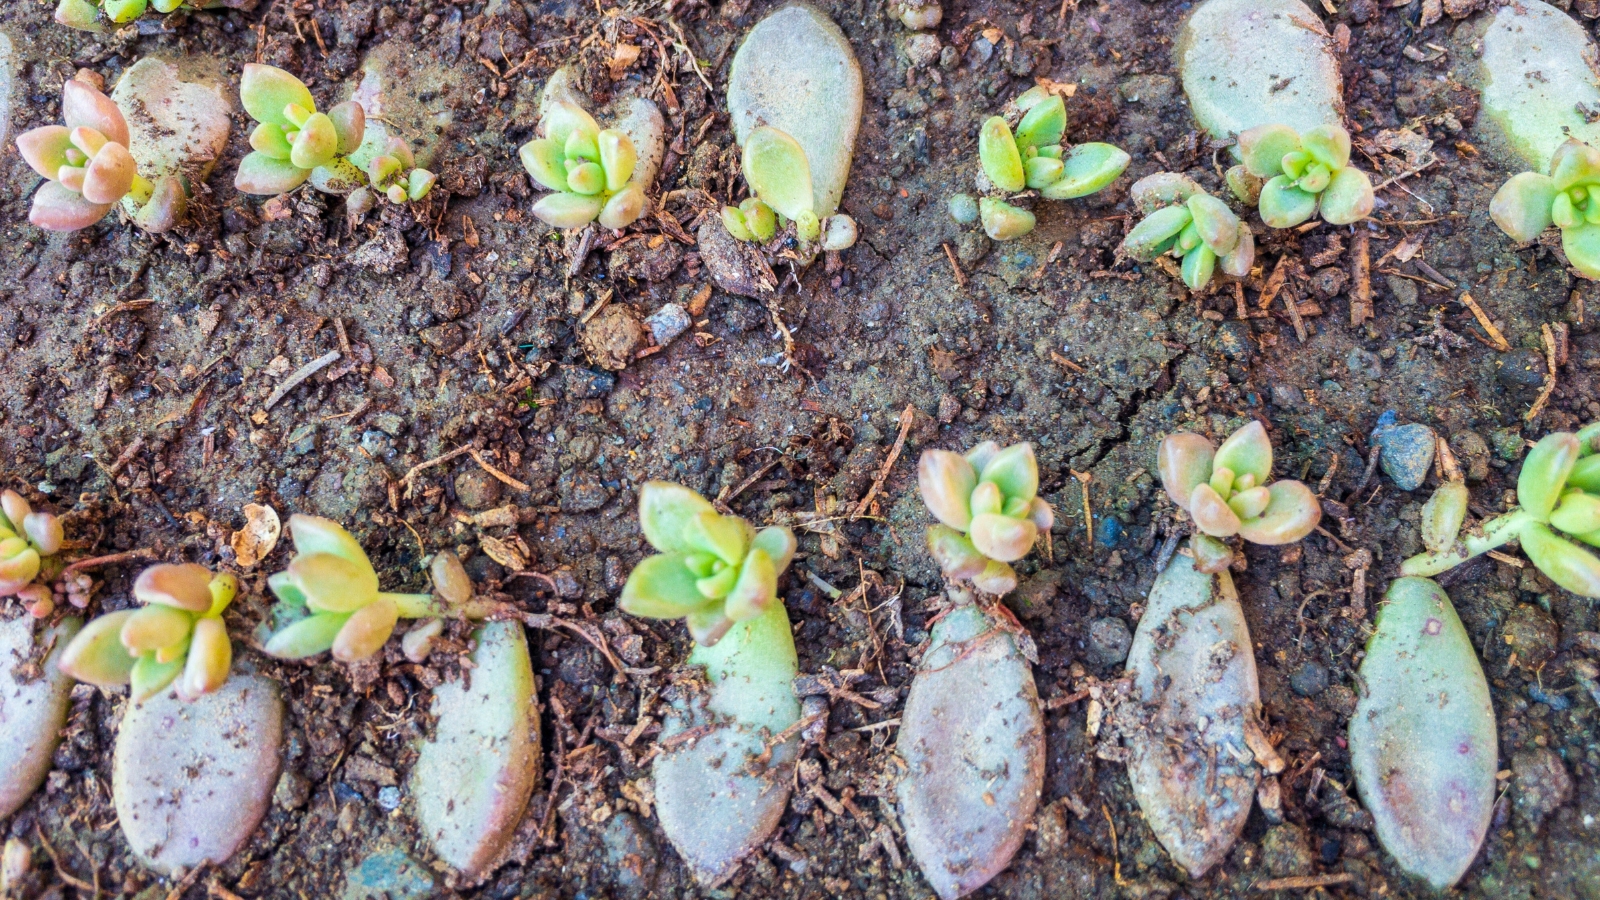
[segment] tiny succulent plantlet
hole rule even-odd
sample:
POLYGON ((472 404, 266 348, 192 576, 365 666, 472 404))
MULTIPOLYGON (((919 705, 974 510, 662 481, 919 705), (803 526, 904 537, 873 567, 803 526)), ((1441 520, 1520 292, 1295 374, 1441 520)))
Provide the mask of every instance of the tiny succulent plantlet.
POLYGON ((1036 459, 1030 442, 1001 449, 994 441, 985 441, 964 455, 944 450, 925 450, 918 463, 918 484, 924 502, 940 523, 927 528, 928 547, 948 579, 970 582, 984 594, 1003 595, 1015 588, 1018 578, 1009 563, 1025 557, 1041 532, 1048 532, 1054 521, 1053 509, 1037 494, 1039 482, 1036 459))
POLYGON ((1570 264, 1588 279, 1600 279, 1600 151, 1575 139, 1569 139, 1552 154, 1549 175, 1526 172, 1514 176, 1498 190, 1491 202, 1490 215, 1508 236, 1519 242, 1534 241, 1552 224, 1561 229, 1563 250, 1570 264))
POLYGON ((37 619, 47 616, 54 610, 52 592, 48 586, 36 582, 48 558, 59 552, 64 540, 64 529, 58 517, 49 513, 34 511, 28 501, 14 490, 0 491, 0 597, 17 596, 37 619))
POLYGON ((78 680, 104 687, 130 685, 132 699, 139 704, 174 684, 180 697, 189 701, 219 689, 229 676, 234 653, 221 615, 237 594, 238 580, 229 573, 214 573, 196 564, 164 564, 145 569, 134 582, 133 596, 143 607, 105 614, 87 624, 66 647, 59 662, 60 671, 78 680))
POLYGON ((486 610, 469 603, 470 583, 462 586, 463 573, 448 574, 460 567, 451 554, 435 554, 432 570, 441 602, 431 593, 393 593, 380 591, 377 573, 359 543, 339 524, 324 518, 297 514, 290 517, 289 528, 297 550, 286 569, 268 577, 268 585, 279 601, 272 614, 278 626, 263 643, 266 653, 283 659, 300 660, 330 650, 338 661, 355 662, 376 654, 392 634, 399 619, 430 619, 453 613, 480 619, 486 610))
POLYGON ((1068 119, 1062 98, 1038 86, 1019 96, 1010 106, 1016 116, 1015 125, 1005 116, 992 116, 982 124, 979 135, 979 158, 989 189, 1002 196, 985 196, 979 203, 981 221, 986 232, 994 240, 1017 239, 1033 230, 1036 221, 1033 213, 1008 203, 1003 197, 1034 189, 1047 200, 1073 199, 1096 193, 1109 185, 1125 170, 1131 159, 1125 151, 1106 143, 1063 144, 1068 119))
POLYGON ((1229 436, 1219 447, 1201 435, 1185 432, 1168 435, 1158 450, 1158 470, 1168 496, 1191 516, 1198 531, 1190 541, 1197 571, 1212 574, 1225 571, 1233 559, 1233 550, 1222 540, 1237 536, 1249 542, 1265 545, 1283 545, 1305 538, 1320 522, 1321 511, 1318 499, 1305 484, 1294 480, 1269 482, 1273 459, 1272 447, 1264 425, 1255 420, 1229 436))
POLYGON ((1593 424, 1575 433, 1553 433, 1540 440, 1526 455, 1517 483, 1517 508, 1463 532, 1468 502, 1466 487, 1456 478, 1447 479, 1425 505, 1421 530, 1426 552, 1402 562, 1402 575, 1431 577, 1516 539, 1535 566, 1559 586, 1585 597, 1600 598, 1600 557, 1579 544, 1600 547, 1600 424, 1593 424))
POLYGON ((1136 182, 1131 192, 1145 217, 1123 240, 1122 251, 1140 262, 1151 262, 1166 252, 1181 260, 1180 275, 1190 290, 1199 291, 1211 281, 1216 270, 1239 279, 1248 275, 1255 257, 1254 237, 1249 227, 1222 201, 1204 192, 1191 180, 1173 173, 1158 173, 1136 182))
POLYGON ((324 112, 318 111, 308 87, 296 77, 282 69, 260 64, 245 64, 240 89, 240 100, 257 125, 249 138, 253 151, 242 160, 234 184, 241 192, 259 195, 282 194, 310 180, 314 187, 327 193, 352 194, 364 190, 376 191, 397 205, 425 198, 437 180, 434 172, 418 167, 406 142, 394 136, 380 142, 366 140, 365 109, 356 101, 345 101, 324 112))
POLYGON ((138 174, 136 161, 128 149, 130 137, 127 122, 114 102, 86 81, 75 78, 64 83, 62 109, 64 125, 41 126, 19 135, 16 143, 23 158, 35 172, 47 179, 34 194, 29 218, 31 223, 46 230, 69 231, 81 230, 103 219, 123 197, 131 197, 139 207, 133 221, 150 232, 164 230, 181 217, 188 201, 185 192, 174 177, 153 185, 138 174))
POLYGON ((740 517, 721 515, 705 500, 689 489, 665 482, 647 482, 640 492, 640 523, 647 541, 661 553, 643 560, 630 575, 622 591, 621 608, 636 616, 660 619, 684 618, 692 638, 704 648, 717 644, 735 623, 758 618, 777 600, 777 578, 790 564, 797 546, 790 529, 776 526, 757 530, 740 517))
POLYGON ((729 233, 739 240, 766 242, 793 223, 796 236, 803 245, 816 246, 829 251, 841 251, 853 245, 857 236, 857 225, 849 215, 837 213, 820 220, 816 209, 810 165, 803 149, 795 139, 777 128, 762 126, 752 130, 743 147, 741 167, 753 195, 737 207, 725 206, 722 211, 723 222, 729 233))
POLYGON ((643 186, 633 179, 639 156, 629 135, 617 129, 600 129, 593 116, 573 102, 555 100, 549 104, 538 128, 544 136, 525 143, 518 152, 527 173, 539 184, 552 191, 533 205, 534 216, 557 228, 577 228, 596 220, 605 228, 620 229, 637 220, 644 212, 646 201, 643 186))
POLYGON ((224 5, 218 0, 202 0, 196 3, 185 0, 60 0, 53 15, 57 23, 74 29, 98 32, 105 31, 107 23, 118 26, 131 22, 151 10, 163 15, 169 14, 184 6, 193 9, 211 8, 224 5))
POLYGON ((1248 129, 1239 135, 1238 148, 1243 165, 1230 170, 1228 181, 1239 198, 1247 202, 1260 188, 1256 200, 1262 220, 1273 228, 1288 228, 1301 224, 1320 212, 1322 219, 1332 225, 1349 225, 1370 215, 1375 201, 1373 189, 1366 174, 1349 165, 1351 146, 1349 134, 1340 126, 1322 125, 1300 134, 1286 125, 1271 124, 1248 129))

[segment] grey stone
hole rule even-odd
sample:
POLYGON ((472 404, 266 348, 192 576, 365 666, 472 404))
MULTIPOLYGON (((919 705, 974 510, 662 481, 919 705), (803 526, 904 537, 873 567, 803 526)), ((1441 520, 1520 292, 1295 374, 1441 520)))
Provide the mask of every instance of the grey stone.
POLYGON ((942 48, 937 34, 920 32, 906 36, 904 47, 907 58, 914 67, 927 67, 936 63, 942 48))
POLYGON ((1436 436, 1430 427, 1417 423, 1380 427, 1371 434, 1371 443, 1381 451, 1380 466, 1401 490, 1412 491, 1421 487, 1434 461, 1436 436))
POLYGON ((449 681, 434 690, 433 713, 438 717, 432 738, 422 743, 410 783, 420 826, 435 853, 469 884, 482 881, 504 857, 539 776, 540 730, 534 677, 522 624, 516 620, 486 623, 478 632, 469 689, 463 680, 449 681))
POLYGON ((1560 755, 1550 748, 1534 747, 1516 753, 1513 758, 1512 769, 1515 780, 1514 803, 1517 812, 1530 827, 1537 829, 1547 816, 1567 801, 1573 793, 1573 781, 1560 755))
POLYGON ((1290 687, 1299 696, 1308 698, 1315 697, 1327 688, 1329 683, 1329 674, 1327 668, 1313 661, 1308 661, 1301 664, 1290 676, 1290 687))
POLYGON ((836 212, 847 180, 863 106, 863 82, 860 67, 845 35, 827 15, 806 3, 797 3, 781 8, 760 21, 745 38, 731 64, 728 85, 728 103, 737 142, 742 146, 752 130, 764 124, 781 130, 800 143, 810 165, 816 214, 822 219, 836 212))
POLYGON ((7 818, 27 801, 47 777, 67 717, 73 680, 59 671, 56 664, 67 642, 76 634, 81 623, 78 618, 67 618, 52 629, 42 629, 37 639, 34 634, 35 619, 25 614, 0 624, 0 820, 7 818), (37 670, 23 668, 37 648, 53 640, 56 644, 50 655, 40 661, 37 670))
POLYGON ((1346 365, 1352 375, 1367 380, 1378 380, 1383 374, 1382 360, 1377 354, 1360 347, 1353 347, 1346 356, 1346 365))
POLYGON ((1284 877, 1307 874, 1313 865, 1313 858, 1305 830, 1291 822, 1269 828, 1262 840, 1262 863, 1269 873, 1277 877, 1284 877))
POLYGON ((113 758, 112 793, 121 828, 135 854, 150 868, 171 876, 207 861, 221 866, 244 844, 267 810, 279 778, 282 753, 284 706, 277 683, 265 677, 235 672, 220 690, 186 703, 169 690, 140 704, 130 703, 120 725, 113 758))
POLYGON ((346 258, 346 262, 355 267, 366 269, 378 275, 391 275, 406 267, 409 261, 409 249, 404 238, 399 232, 392 229, 385 229, 353 251, 346 258))
POLYGON ((645 894, 654 886, 659 865, 657 846, 649 832, 634 814, 620 811, 610 819, 602 835, 602 843, 605 850, 607 871, 611 872, 617 885, 630 895, 645 894))
POLYGON ((1118 664, 1127 659, 1132 640, 1132 635, 1128 626, 1120 617, 1103 617, 1095 620, 1089 625, 1087 655, 1090 664, 1099 668, 1104 668, 1118 664))
POLYGON ((1600 123, 1590 121, 1579 106, 1600 111, 1600 81, 1596 74, 1596 49, 1582 25, 1566 12, 1538 0, 1523 0, 1503 6, 1481 26, 1481 51, 1469 75, 1481 92, 1481 111, 1477 123, 1483 143, 1508 160, 1542 173, 1547 172, 1550 158, 1569 134, 1590 144, 1600 138, 1600 123))
POLYGON ((1498 361, 1499 366, 1496 372, 1496 378, 1504 386, 1519 394, 1531 393, 1541 388, 1545 381, 1546 373, 1546 364, 1542 355, 1536 351, 1520 347, 1504 355, 1498 361))
POLYGON ((645 320, 645 324, 650 331, 654 342, 660 346, 666 346, 688 329, 692 324, 692 320, 687 310, 682 305, 675 303, 667 303, 645 320))
POLYGON ((574 468, 566 470, 558 479, 557 488, 561 511, 569 513, 591 512, 601 508, 610 498, 610 493, 601 482, 597 475, 585 468, 574 468))
POLYGON ((369 855, 348 872, 341 900, 426 900, 434 895, 435 879, 428 869, 398 848, 388 848, 369 855))
POLYGON ((979 209, 977 201, 972 195, 964 193, 951 194, 947 201, 947 209, 953 220, 960 224, 971 224, 977 221, 979 217, 979 209))
POLYGON ((1262 124, 1284 124, 1303 132, 1320 125, 1343 123, 1342 83, 1331 39, 1321 19, 1299 0, 1205 0, 1183 23, 1175 47, 1183 85, 1196 120, 1216 139, 1225 139, 1262 124))

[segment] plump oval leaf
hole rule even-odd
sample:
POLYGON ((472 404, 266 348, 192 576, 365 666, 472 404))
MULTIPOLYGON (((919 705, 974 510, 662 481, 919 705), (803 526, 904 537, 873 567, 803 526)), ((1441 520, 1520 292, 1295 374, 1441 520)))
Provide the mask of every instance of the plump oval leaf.
POLYGON ((122 610, 97 617, 75 635, 67 645, 57 661, 57 667, 72 678, 101 687, 114 687, 128 684, 135 659, 122 645, 120 635, 123 625, 137 610, 122 610))
POLYGON ((568 192, 560 192, 546 195, 533 205, 531 211, 537 218, 556 228, 578 228, 596 219, 602 211, 603 203, 601 198, 593 196, 586 196, 568 192))
POLYGON ((991 458, 979 473, 979 481, 996 484, 1007 499, 1019 498, 1030 501, 1037 493, 1039 481, 1036 458, 1031 442, 1022 442, 1005 448, 991 458))
POLYGON ((1568 478, 1580 455, 1580 444, 1574 433, 1558 432, 1544 436, 1526 455, 1518 477, 1517 496, 1519 506, 1540 521, 1547 521, 1565 489, 1568 478))
POLYGON ((812 211, 813 197, 810 167, 803 149, 795 139, 775 128, 764 126, 751 131, 743 148, 742 171, 754 194, 778 213, 793 220, 803 213, 812 211))
POLYGON ((72 78, 63 84, 62 119, 67 129, 88 128, 104 136, 106 140, 127 147, 130 141, 130 132, 123 114, 114 102, 102 92, 83 80, 72 78))
POLYGON ((1558 585, 1578 595, 1593 598, 1600 597, 1600 559, 1588 550, 1557 536, 1542 524, 1533 523, 1522 530, 1520 537, 1522 549, 1538 569, 1558 585))
POLYGON ((1264 485, 1270 476, 1273 460, 1271 442, 1264 426, 1259 420, 1253 420, 1230 435, 1217 450, 1212 464, 1214 468, 1226 468, 1233 472, 1236 480, 1246 475, 1253 476, 1255 485, 1264 485))
POLYGON ((698 577, 689 569, 684 553, 672 552, 647 557, 634 568, 624 586, 619 602, 622 609, 630 614, 647 618, 669 619, 682 617, 707 604, 707 598, 697 586, 698 577))
POLYGON ((969 580, 975 578, 985 570, 990 560, 980 552, 965 535, 945 525, 934 525, 927 528, 926 539, 930 554, 939 565, 945 577, 955 581, 969 580))
POLYGON ((1262 188, 1258 209, 1264 223, 1275 228, 1290 228, 1305 222, 1317 211, 1317 195, 1300 190, 1286 175, 1277 175, 1268 180, 1262 188))
POLYGON ((1330 182, 1320 195, 1320 210, 1323 220, 1333 225, 1345 225, 1352 224, 1369 216, 1375 204, 1375 195, 1369 179, 1363 171, 1347 166, 1334 173, 1330 182))
POLYGON ((1562 229, 1562 246, 1570 264, 1588 278, 1600 280, 1600 225, 1584 223, 1578 227, 1562 229))
POLYGON ((1129 257, 1146 262, 1151 261, 1171 247, 1175 238, 1192 223, 1192 216, 1186 206, 1178 205, 1159 209, 1144 218, 1129 232, 1122 243, 1121 248, 1129 257))
POLYGON ((379 652, 392 633, 398 620, 398 610, 394 600, 384 596, 378 598, 352 613, 337 633, 330 649, 334 658, 344 662, 354 662, 365 659, 379 652))
POLYGON ((1320 522, 1321 508, 1316 496, 1308 487, 1299 481, 1283 480, 1269 485, 1270 498, 1266 510, 1257 518, 1241 523, 1238 533, 1248 542, 1271 546, 1292 543, 1310 534, 1320 522))
POLYGON ((89 227, 104 218, 114 204, 98 204, 90 202, 79 194, 54 181, 48 181, 41 184, 33 196, 29 214, 29 222, 39 228, 52 231, 74 231, 89 227))
POLYGON ((1189 432, 1180 432, 1166 436, 1158 448, 1158 470, 1163 486, 1171 500, 1182 509, 1188 511, 1191 496, 1198 485, 1208 482, 1212 473, 1215 448, 1209 440, 1200 435, 1189 432))
POLYGON ((639 219, 646 209, 646 200, 643 186, 637 182, 630 182, 605 202, 597 218, 601 227, 609 229, 621 229, 639 219))
POLYGON ((258 195, 271 195, 285 193, 304 183, 311 174, 310 170, 296 166, 287 159, 278 159, 258 150, 245 156, 241 161, 235 177, 235 189, 243 193, 258 195))
POLYGON ((980 216, 985 232, 992 240, 1001 241, 1013 240, 1022 237, 1034 229, 1036 222, 1034 214, 997 198, 985 197, 979 201, 980 216))
POLYGON ((134 598, 143 604, 162 605, 198 614, 208 612, 213 600, 210 584, 214 575, 202 565, 191 564, 161 564, 145 568, 135 580, 132 590, 134 598))
MULTIPOLYGON (((1420 525, 1421 536, 1425 547, 1431 551, 1441 551, 1453 546, 1457 539, 1467 511, 1469 497, 1465 484, 1459 481, 1445 481, 1423 506, 1420 525)), ((1595 527, 1600 528, 1600 521, 1595 527)))
POLYGON ((81 623, 78 618, 67 618, 34 634, 35 620, 29 615, 7 620, 0 620, 0 739, 0 818, 9 817, 43 784, 51 768, 71 704, 72 679, 58 667, 81 623), (22 667, 12 663, 32 657, 45 647, 51 647, 39 677, 26 677, 22 667))
POLYGON ((272 66, 259 64, 245 64, 240 85, 240 102, 254 120, 289 127, 295 126, 285 114, 286 108, 293 105, 309 110, 315 109, 315 101, 306 85, 290 73, 272 66))
POLYGON ((1513 240, 1526 243, 1535 240, 1552 224, 1551 208, 1558 193, 1551 178, 1540 173, 1524 172, 1511 177, 1495 194, 1490 205, 1490 217, 1513 240))
POLYGON ((1301 149, 1300 136, 1288 125, 1270 124, 1247 129, 1238 135, 1238 148, 1242 162, 1250 174, 1263 179, 1269 179, 1283 173, 1282 161, 1285 156, 1301 149))
POLYGON ((265 652, 280 659, 299 660, 327 651, 333 646, 334 640, 350 614, 346 613, 317 613, 300 619, 273 634, 262 648, 265 652))
POLYGON ((70 129, 59 125, 49 125, 32 129, 19 135, 15 141, 22 157, 35 172, 46 179, 55 180, 61 168, 69 164, 66 155, 68 150, 73 148, 70 138, 70 129))
POLYGON ((1339 125, 1325 124, 1310 129, 1301 136, 1301 146, 1313 159, 1322 164, 1330 171, 1338 170, 1348 165, 1351 151, 1351 141, 1349 133, 1339 125))
POLYGON ((1551 159, 1550 173, 1555 190, 1564 191, 1575 186, 1600 182, 1600 150, 1574 138, 1570 138, 1557 148, 1551 159))
POLYGON ((1073 146, 1062 159, 1063 173, 1057 181, 1041 190, 1041 196, 1050 200, 1062 200, 1075 199, 1096 193, 1113 183, 1126 169, 1132 159, 1125 151, 1111 144, 1090 142, 1073 146))
POLYGON ((924 452, 919 459, 917 474, 920 494, 929 511, 941 522, 958 531, 964 531, 969 527, 971 519, 970 497, 977 484, 978 475, 974 468, 964 457, 951 451, 932 449, 924 452))
POLYGON ((1058 95, 1053 95, 1030 106, 1019 122, 1015 135, 1015 142, 1022 148, 1037 148, 1060 144, 1067 125, 1067 116, 1063 99, 1058 95))
POLYGON ((981 127, 979 137, 979 158, 985 175, 997 190, 1007 193, 1017 193, 1026 187, 1026 175, 1020 153, 1010 128, 1001 116, 991 116, 981 127))
POLYGON ((1179 276, 1192 291, 1200 291, 1210 282, 1215 270, 1217 259, 1217 255, 1202 243, 1183 255, 1179 276))
POLYGON ((1199 193, 1191 196, 1185 204, 1193 217, 1193 221, 1205 246, 1218 256, 1225 256, 1234 249, 1238 239, 1239 219, 1225 203, 1209 194, 1199 193))
POLYGON ((1037 537, 1038 529, 1031 520, 1017 519, 998 514, 982 514, 974 516, 969 531, 969 537, 975 547, 988 558, 1003 562, 1011 562, 1020 559, 1028 553, 1037 537))

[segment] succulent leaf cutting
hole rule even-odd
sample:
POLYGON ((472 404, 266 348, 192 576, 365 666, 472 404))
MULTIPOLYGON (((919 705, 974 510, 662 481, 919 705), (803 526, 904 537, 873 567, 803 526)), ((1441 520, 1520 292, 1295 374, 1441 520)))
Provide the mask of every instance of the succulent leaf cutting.
POLYGON ((1600 279, 1600 150, 1570 138, 1559 147, 1551 158, 1549 174, 1526 172, 1515 175, 1497 191, 1490 204, 1490 217, 1512 239, 1521 242, 1535 241, 1552 224, 1560 229, 1563 250, 1570 264, 1587 278, 1600 279))
POLYGON ((1025 557, 1041 532, 1048 532, 1055 520, 1050 505, 1037 495, 1039 479, 1032 443, 1021 443, 1003 449, 994 441, 985 441, 964 455, 944 450, 925 450, 918 463, 918 484, 924 502, 940 523, 927 528, 928 547, 948 579, 971 582, 984 594, 1003 595, 1016 587, 1016 575, 1009 563, 1025 557))
POLYGON ((621 608, 636 616, 660 619, 684 618, 691 635, 698 644, 708 647, 716 644, 734 623, 757 618, 777 599, 777 579, 793 559, 797 541, 789 528, 774 526, 757 530, 741 517, 720 515, 707 501, 685 487, 654 480, 645 484, 640 493, 640 521, 646 540, 661 553, 644 559, 631 573, 622 591, 621 608))
POLYGON ((425 198, 438 178, 433 172, 416 166, 414 155, 404 140, 390 135, 382 140, 367 140, 365 109, 356 101, 345 101, 321 113, 309 90, 299 78, 279 68, 258 64, 245 64, 239 96, 247 112, 258 123, 250 136, 252 151, 240 163, 234 186, 244 194, 271 195, 288 192, 309 180, 316 189, 333 194, 351 194, 353 202, 370 204, 371 196, 362 191, 375 191, 396 205, 425 198))
POLYGON ((131 197, 139 207, 133 221, 147 231, 163 231, 181 218, 187 206, 187 193, 175 177, 164 178, 154 185, 139 175, 136 162, 128 148, 130 137, 128 124, 115 103, 89 82, 74 77, 63 84, 62 113, 64 124, 42 126, 20 134, 16 142, 22 157, 35 172, 47 179, 34 194, 28 220, 35 226, 52 231, 74 231, 89 227, 104 218, 123 197, 131 197))
POLYGON ((618 129, 601 129, 592 116, 574 102, 559 100, 550 102, 538 126, 543 137, 526 142, 518 151, 525 170, 540 185, 551 191, 532 206, 534 215, 556 228, 576 228, 597 220, 605 228, 620 229, 637 220, 646 208, 645 188, 634 177, 639 154, 629 135, 618 129))
POLYGON ((1320 502, 1307 486, 1296 480, 1269 482, 1273 460, 1270 438, 1260 421, 1254 421, 1236 431, 1219 446, 1197 433, 1181 432, 1166 436, 1158 450, 1158 470, 1168 496, 1191 516, 1198 532, 1191 541, 1198 571, 1213 574, 1224 571, 1232 560, 1232 550, 1221 540, 1237 536, 1251 543, 1270 545, 1290 544, 1307 536, 1321 520, 1320 502))
POLYGON ((1034 189, 1046 200, 1067 200, 1091 195, 1107 187, 1126 169, 1131 157, 1121 149, 1106 143, 1063 144, 1068 120, 1063 99, 1040 86, 1024 92, 1010 106, 1017 117, 1014 128, 1005 116, 993 116, 984 122, 979 132, 979 158, 986 181, 996 195, 982 198, 979 203, 981 221, 987 235, 994 240, 1013 240, 1032 231, 1036 223, 1033 213, 1007 202, 1003 197, 1034 189))
POLYGON ((221 616, 237 594, 238 580, 230 573, 215 573, 197 564, 162 564, 145 569, 135 581, 132 593, 142 607, 105 614, 88 623, 66 647, 58 664, 61 671, 78 680, 104 687, 130 685, 133 702, 142 703, 172 685, 185 701, 216 691, 228 680, 234 652, 221 616))
POLYGON ((1583 597, 1600 597, 1600 557, 1583 545, 1600 548, 1600 424, 1592 424, 1575 433, 1553 433, 1540 440, 1526 455, 1517 482, 1517 506, 1508 512, 1464 530, 1469 494, 1458 478, 1447 479, 1425 505, 1421 530, 1426 551, 1402 562, 1402 575, 1433 576, 1516 539, 1531 562, 1556 584, 1583 597))
POLYGON ((1198 291, 1210 283, 1216 270, 1237 278, 1248 276, 1255 257, 1254 237, 1249 227, 1222 201, 1205 192, 1191 179, 1172 173, 1158 173, 1136 182, 1130 193, 1145 216, 1126 236, 1121 246, 1124 253, 1140 262, 1151 262, 1166 252, 1181 260, 1180 272, 1183 281, 1191 290, 1198 291))
POLYGON ((853 245, 857 236, 857 225, 850 216, 838 212, 821 220, 815 207, 811 169, 803 148, 794 138, 774 127, 762 126, 752 130, 745 143, 742 154, 742 172, 753 194, 737 207, 725 206, 722 211, 723 222, 730 234, 742 241, 768 242, 792 222, 798 239, 803 245, 818 245, 827 251, 841 251, 853 245))
POLYGON ((1250 202, 1253 194, 1263 221, 1273 228, 1291 228, 1319 214, 1326 223, 1346 226, 1369 216, 1375 203, 1374 191, 1366 174, 1350 165, 1351 141, 1347 130, 1335 125, 1321 125, 1302 134, 1287 125, 1271 124, 1248 129, 1240 134, 1237 142, 1242 164, 1230 170, 1228 181, 1241 201, 1250 202))

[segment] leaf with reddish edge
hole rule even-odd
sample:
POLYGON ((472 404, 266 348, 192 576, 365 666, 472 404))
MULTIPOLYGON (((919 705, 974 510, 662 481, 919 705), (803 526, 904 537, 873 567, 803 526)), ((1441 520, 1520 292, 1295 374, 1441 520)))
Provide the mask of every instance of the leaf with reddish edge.
POLYGON ((1188 432, 1181 432, 1165 437, 1158 450, 1158 469, 1164 488, 1174 503, 1187 512, 1195 487, 1208 481, 1211 476, 1215 451, 1214 445, 1201 435, 1188 432))
POLYGON ((1284 480, 1269 485, 1270 500, 1267 507, 1260 517, 1242 522, 1237 533, 1246 540, 1261 545, 1281 545, 1295 542, 1310 534, 1320 522, 1321 510, 1319 501, 1307 486, 1298 481, 1284 480))
POLYGON ((80 195, 53 181, 41 183, 33 198, 29 216, 30 223, 42 229, 53 231, 76 231, 91 226, 105 217, 113 207, 111 203, 99 204, 89 202, 80 195))
POLYGON ((120 110, 110 98, 86 82, 75 78, 67 81, 63 86, 62 119, 68 130, 84 126, 98 132, 109 141, 126 147, 130 139, 129 128, 120 110))

